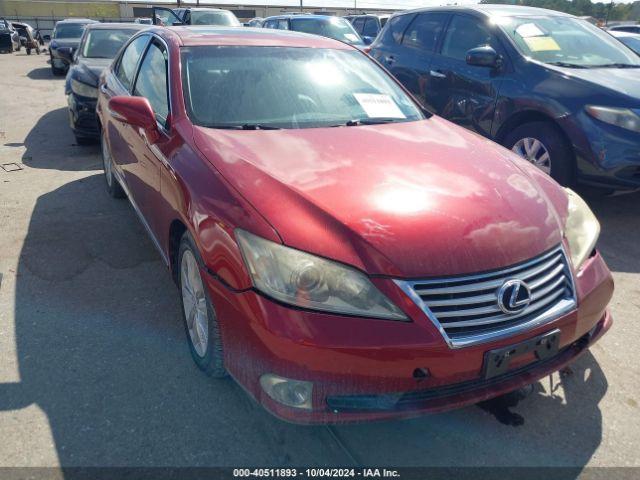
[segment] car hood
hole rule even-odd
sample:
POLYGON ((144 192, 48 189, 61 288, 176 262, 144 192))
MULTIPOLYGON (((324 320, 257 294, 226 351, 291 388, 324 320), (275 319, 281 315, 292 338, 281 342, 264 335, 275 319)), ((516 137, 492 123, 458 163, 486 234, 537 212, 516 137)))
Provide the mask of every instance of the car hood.
POLYGON ((564 75, 579 79, 596 85, 600 89, 603 87, 618 93, 640 100, 640 68, 611 68, 581 69, 554 67, 553 69, 564 75))
MULTIPOLYGON (((99 77, 106 67, 107 68, 111 63, 113 59, 93 58, 88 58, 80 57, 76 66, 74 67, 88 80, 90 78, 96 87, 98 84, 99 77)), ((85 83, 89 83, 86 80, 85 83)))
POLYGON ((270 223, 286 245, 353 265, 372 274, 409 278, 459 274, 490 270, 526 260, 561 243, 567 200, 564 192, 553 180, 501 147, 436 116, 424 121, 371 126, 269 131, 232 131, 194 127, 194 139, 201 152, 270 223))
POLYGON ((56 48, 65 47, 77 48, 79 44, 80 40, 80 38, 69 38, 67 39, 53 39, 51 43, 54 43, 56 46, 56 48))

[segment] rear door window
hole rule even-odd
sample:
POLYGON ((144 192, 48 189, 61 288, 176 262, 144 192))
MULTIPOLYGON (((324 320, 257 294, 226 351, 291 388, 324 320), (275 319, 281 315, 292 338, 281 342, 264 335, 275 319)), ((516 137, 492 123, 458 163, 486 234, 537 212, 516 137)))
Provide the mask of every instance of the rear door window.
POLYGON ((129 44, 121 55, 116 75, 124 87, 129 91, 133 82, 134 77, 137 65, 149 39, 148 35, 142 35, 129 44))
POLYGON ((433 52, 435 48, 449 16, 447 13, 427 13, 418 15, 408 28, 403 37, 402 43, 407 46, 413 47, 426 52, 433 52))
POLYGON ((363 36, 372 37, 373 37, 377 36, 378 32, 378 24, 376 19, 371 17, 370 17, 366 19, 362 33, 363 36))
POLYGON ((415 14, 405 14, 403 15, 398 15, 393 17, 389 20, 389 24, 382 33, 382 37, 380 39, 382 44, 385 45, 401 44, 403 37, 405 31, 415 16, 415 14))
POLYGON ((362 35, 365 19, 362 17, 358 17, 360 18, 356 18, 353 22, 354 29, 356 30, 358 34, 362 35))
POLYGON ((264 27, 262 28, 275 29, 277 26, 277 20, 268 20, 264 23, 264 27))
POLYGON ((288 24, 288 20, 286 19, 279 19, 277 25, 277 29, 283 30, 287 30, 289 29, 288 24))

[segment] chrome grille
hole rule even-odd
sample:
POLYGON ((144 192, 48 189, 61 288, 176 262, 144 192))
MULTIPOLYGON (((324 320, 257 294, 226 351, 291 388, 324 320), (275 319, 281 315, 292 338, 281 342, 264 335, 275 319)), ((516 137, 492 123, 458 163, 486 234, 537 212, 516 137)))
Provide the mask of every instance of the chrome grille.
POLYGON ((576 304, 573 279, 563 247, 558 247, 527 262, 497 271, 476 275, 413 281, 395 281, 399 286, 418 304, 440 330, 450 346, 457 347, 493 340, 497 337, 511 335, 553 320, 575 308, 576 304), (529 305, 518 313, 512 314, 503 312, 498 303, 498 292, 504 283, 516 279, 526 283, 531 293, 529 305))

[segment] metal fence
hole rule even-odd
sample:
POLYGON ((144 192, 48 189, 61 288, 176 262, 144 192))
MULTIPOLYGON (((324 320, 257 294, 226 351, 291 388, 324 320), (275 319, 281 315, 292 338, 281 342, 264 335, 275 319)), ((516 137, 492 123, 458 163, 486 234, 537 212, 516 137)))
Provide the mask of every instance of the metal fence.
MULTIPOLYGON (((31 17, 9 16, 2 17, 9 21, 22 22, 31 25, 33 28, 41 31, 43 35, 50 35, 56 23, 57 22, 64 19, 66 17, 31 17)), ((132 18, 93 18, 102 22, 117 22, 130 23, 135 20, 132 18)))

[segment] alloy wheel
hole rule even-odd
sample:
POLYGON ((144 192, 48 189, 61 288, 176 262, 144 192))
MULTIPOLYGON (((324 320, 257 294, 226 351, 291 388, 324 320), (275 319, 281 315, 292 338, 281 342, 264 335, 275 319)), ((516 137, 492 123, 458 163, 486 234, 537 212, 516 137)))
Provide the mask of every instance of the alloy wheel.
POLYGON ((538 139, 530 137, 519 139, 512 147, 512 151, 533 164, 541 170, 548 174, 551 174, 551 160, 549 152, 545 145, 538 139))
POLYGON ((206 356, 208 345, 208 316, 207 305, 204 288, 196 259, 190 250, 186 250, 183 254, 181 262, 181 290, 185 317, 190 338, 195 351, 201 357, 206 356))

